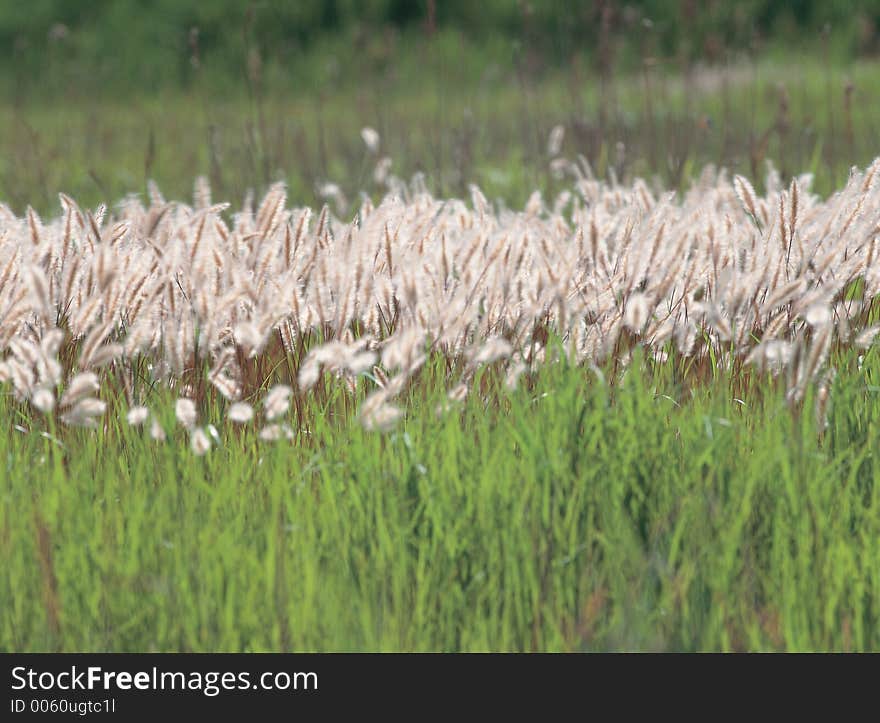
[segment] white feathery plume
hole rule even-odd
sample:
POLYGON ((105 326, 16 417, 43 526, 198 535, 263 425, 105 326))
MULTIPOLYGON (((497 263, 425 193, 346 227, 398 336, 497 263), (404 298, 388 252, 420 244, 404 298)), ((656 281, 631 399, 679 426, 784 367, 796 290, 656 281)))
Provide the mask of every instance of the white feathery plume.
POLYGON ((197 456, 203 456, 211 449, 211 442, 208 436, 203 429, 199 427, 196 427, 192 429, 190 441, 191 451, 197 456))
POLYGON ((370 153, 378 153, 380 140, 380 136, 376 130, 370 127, 364 127, 361 131, 361 137, 370 153))
POLYGON ((276 385, 268 393, 264 401, 264 416, 267 421, 272 421, 287 413, 289 406, 292 391, 290 387, 285 385, 276 385))
POLYGON ((144 406, 135 406, 129 410, 126 416, 127 423, 131 426, 142 426, 147 420, 149 416, 149 410, 144 406))
POLYGON ((228 411, 227 416, 229 420, 237 424, 245 424, 251 421, 254 416, 254 411, 251 405, 244 402, 238 402, 231 405, 228 411))
POLYGON ((188 429, 193 428, 197 420, 197 412, 195 404, 192 399, 186 398, 180 398, 176 401, 175 408, 175 415, 178 422, 184 427, 188 429))
POLYGON ((34 407, 43 414, 47 414, 51 413, 55 405, 55 397, 51 390, 43 387, 36 390, 31 398, 31 402, 34 407))

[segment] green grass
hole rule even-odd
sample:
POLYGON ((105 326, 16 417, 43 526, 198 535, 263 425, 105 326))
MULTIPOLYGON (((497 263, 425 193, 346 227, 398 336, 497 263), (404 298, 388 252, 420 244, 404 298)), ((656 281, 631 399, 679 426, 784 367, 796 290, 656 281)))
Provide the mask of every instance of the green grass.
MULTIPOLYGON (((257 444, 252 433, 240 436, 221 423, 218 409, 202 410, 219 428, 224 442, 203 458, 193 458, 179 427, 163 446, 115 422, 102 433, 65 433, 61 445, 40 435, 42 421, 19 416, 19 408, 4 396, 2 407, 0 514, 0 649, 20 651, 495 650, 863 650, 880 648, 880 398, 880 358, 870 351, 860 372, 852 355, 839 359, 827 430, 818 433, 809 394, 802 409, 792 411, 769 379, 733 377, 725 373, 690 392, 673 379, 671 367, 640 363, 609 386, 595 372, 558 363, 546 365, 529 388, 500 392, 487 376, 459 410, 436 418, 443 366, 434 364, 410 397, 404 423, 391 434, 366 433, 336 399, 309 411, 310 423, 294 443, 257 444)), ((153 399, 171 430, 173 414, 169 400, 153 399)))
POLYGON ((362 189, 376 197, 383 191, 371 179, 376 158, 367 154, 359 134, 364 125, 374 126, 382 136, 381 154, 393 158, 393 172, 406 179, 423 171, 430 189, 442 196, 467 196, 469 183, 479 183, 490 198, 520 206, 536 188, 551 196, 571 183, 553 180, 546 148, 549 131, 559 123, 567 128, 562 153, 571 159, 583 154, 600 177, 655 177, 666 187, 684 189, 709 162, 749 176, 760 187, 770 159, 784 176, 812 171, 816 190, 825 195, 843 184, 852 165, 866 166, 880 149, 880 130, 875 113, 880 66, 873 61, 826 65, 818 55, 788 55, 751 64, 744 60, 687 78, 676 63, 663 63, 644 74, 612 75, 605 84, 587 63, 532 79, 492 65, 470 76, 428 48, 401 73, 394 70, 364 80, 360 86, 329 83, 319 94, 281 76, 250 97, 241 83, 222 89, 198 82, 188 91, 145 92, 132 98, 83 94, 74 87, 51 97, 23 98, 0 111, 0 198, 20 214, 30 204, 43 214, 58 213, 58 192, 65 192, 87 206, 115 202, 128 193, 144 193, 147 179, 154 178, 169 198, 188 198, 196 175, 208 176, 216 198, 238 205, 249 188, 259 193, 278 180, 287 181, 292 201, 320 205, 317 187, 328 180, 339 184, 353 201, 362 189), (425 69, 417 83, 411 76, 415 67, 425 69), (847 102, 845 89, 850 82, 854 90, 847 102))

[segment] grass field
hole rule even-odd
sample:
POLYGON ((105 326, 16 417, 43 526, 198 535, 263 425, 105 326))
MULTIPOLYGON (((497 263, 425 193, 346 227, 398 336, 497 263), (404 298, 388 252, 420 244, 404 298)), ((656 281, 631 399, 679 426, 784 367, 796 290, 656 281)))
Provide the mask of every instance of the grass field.
MULTIPOLYGON (((9 429, 0 438, 4 467, 1 601, 3 647, 16 650, 817 650, 876 650, 880 569, 880 467, 875 452, 880 441, 880 362, 874 349, 859 368, 851 355, 834 361, 841 371, 833 390, 827 429, 819 435, 809 397, 794 415, 777 385, 757 378, 744 403, 733 400, 737 381, 724 373, 690 395, 660 367, 649 377, 636 366, 613 388, 592 372, 563 364, 544 367, 530 388, 504 394, 496 407, 474 399, 438 421, 432 410, 444 392, 432 379, 443 365, 432 364, 398 431, 384 437, 315 410, 315 426, 291 443, 257 444, 253 435, 235 434, 213 413, 222 440, 207 457, 193 458, 181 429, 173 444, 160 445, 124 424, 69 436, 62 446, 50 439, 9 429)), ((174 417, 170 399, 160 415, 170 430, 174 417)))
MULTIPOLYGON (((595 364, 590 353, 570 361, 551 330, 545 355, 508 389, 504 362, 461 376, 469 346, 432 354, 396 400, 403 416, 389 432, 365 429, 360 411, 383 379, 320 377, 320 394, 295 395, 289 439, 261 440, 256 427, 229 422, 229 399, 203 392, 209 373, 198 350, 179 357, 181 369, 162 375, 127 353, 104 367, 95 396, 108 405, 96 430, 65 427, 60 413, 40 414, 7 374, 0 374, 0 651, 517 650, 877 650, 880 645, 880 361, 875 345, 863 351, 846 340, 837 311, 876 283, 874 199, 830 253, 848 275, 854 256, 864 260, 849 279, 812 264, 828 249, 808 211, 846 183, 852 165, 867 166, 880 149, 876 62, 823 62, 818 54, 736 59, 686 74, 669 62, 601 80, 587 65, 533 76, 488 67, 477 77, 451 63, 455 49, 445 48, 403 69, 316 93, 279 77, 222 90, 207 83, 124 96, 23 92, 0 112, 0 198, 12 211, 0 216, 0 349, 5 362, 20 352, 9 340, 38 338, 56 323, 36 303, 12 323, 29 268, 23 257, 45 265, 50 309, 62 320, 76 294, 59 294, 63 283, 103 293, 118 280, 102 278, 110 228, 129 211, 116 204, 90 244, 85 209, 134 194, 146 204, 152 179, 170 199, 190 199, 197 175, 209 178, 214 202, 230 201, 235 212, 250 189, 260 195, 283 180, 291 206, 313 206, 313 259, 295 262, 281 287, 306 289, 315 257, 341 244, 346 223, 388 190, 373 174, 382 156, 402 179, 420 173, 438 199, 462 198, 478 214, 470 183, 479 183, 500 219, 540 190, 548 203, 571 183, 552 171, 553 158, 583 156, 600 182, 629 184, 638 176, 683 198, 709 163, 746 175, 763 194, 768 160, 781 172, 771 224, 737 211, 744 232, 720 252, 704 251, 685 305, 726 298, 717 263, 735 270, 749 239, 755 275, 762 262, 755 238, 775 249, 767 259, 820 297, 836 313, 817 375, 806 374, 793 399, 789 379, 738 363, 775 318, 769 308, 738 351, 707 322, 694 333, 706 346, 694 359, 635 337, 595 364), (195 390, 210 452, 193 455, 193 434, 175 421, 175 400, 195 390), (85 264, 74 272, 58 252, 64 220, 78 217, 57 193, 72 195, 84 210, 76 248, 85 264), (124 420, 135 399, 147 404, 169 439, 162 443, 124 420), (803 245, 796 246, 792 176, 812 172, 816 199, 801 195, 803 245), (320 205, 329 200, 340 223, 321 236, 320 205), (366 125, 379 131, 379 149, 366 148, 360 132, 366 125), (327 183, 338 184, 348 202, 325 198, 327 183), (547 147, 556 126, 564 128, 559 150, 547 147), (467 388, 450 403, 450 389, 463 378, 467 388), (30 225, 28 205, 47 220, 30 225)), ((161 314, 193 299, 204 278, 179 271, 200 263, 188 234, 198 217, 161 212, 122 243, 154 237, 168 256, 141 296, 161 314)), ((257 402, 275 381, 294 385, 307 350, 303 340, 296 351, 241 364, 247 400, 257 402)), ((384 310, 406 311, 411 256, 393 258, 387 229, 368 267, 394 298, 384 310)), ((823 327, 789 297, 782 339, 814 354, 823 327)), ((96 319, 83 314, 59 326, 71 340, 60 361, 70 377, 96 319)), ((651 275, 633 282, 612 267, 605 290, 618 317, 651 275)), ((532 323, 556 313, 533 239, 535 267, 521 276, 537 290, 532 323)), ((97 341, 125 342, 131 308, 108 319, 114 328, 97 341)), ((483 282, 463 244, 464 265, 442 277, 483 282)), ((854 330, 878 323, 876 298, 867 297, 854 330)), ((253 247, 239 271, 252 282, 263 261, 253 247)), ((603 258, 628 268, 629 259, 609 240, 603 258)), ((601 264, 595 251, 576 258, 596 278, 601 264)), ((385 319, 351 322, 354 334, 370 323, 393 336, 385 319)), ((565 214, 541 207, 546 229, 565 214)), ((321 274, 332 273, 341 258, 327 253, 321 274)), ((612 318, 576 309, 598 327, 612 318)), ((218 223, 237 223, 234 213, 217 209, 218 223)), ((331 310, 314 327, 330 334, 331 310)), ((496 260, 484 242, 476 260, 496 260)), ((483 308, 472 312, 484 337, 483 308)), ((338 306, 340 281, 327 296, 338 306)), ((59 377, 50 393, 69 388, 59 377)), ((798 380, 803 359, 789 367, 798 380)))

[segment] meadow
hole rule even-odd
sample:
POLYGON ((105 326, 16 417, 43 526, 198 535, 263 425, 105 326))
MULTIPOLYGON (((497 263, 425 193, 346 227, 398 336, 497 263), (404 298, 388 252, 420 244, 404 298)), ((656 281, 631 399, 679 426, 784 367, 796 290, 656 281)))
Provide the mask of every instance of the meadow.
POLYGON ((7 214, 2 277, 6 435, 4 637, 10 649, 223 650, 320 649, 867 649, 875 645, 876 503, 873 466, 876 316, 876 163, 827 200, 810 193, 807 176, 759 195, 745 178, 708 173, 683 199, 655 198, 642 180, 628 187, 600 182, 573 163, 574 189, 548 207, 536 193, 522 211, 494 210, 475 186, 470 203, 433 198, 421 185, 388 178, 389 193, 376 207, 365 197, 353 223, 341 221, 329 210, 287 209, 280 185, 225 223, 204 179, 192 204, 170 203, 152 186, 149 207, 131 197, 110 221, 63 195, 64 213, 52 219, 7 214))
POLYGON ((352 79, 342 75, 325 47, 308 56, 292 77, 253 61, 227 93, 207 76, 178 87, 92 98, 50 76, 44 89, 23 84, 0 114, 3 150, 0 169, 0 556, 0 649, 20 651, 517 650, 876 650, 880 644, 880 504, 875 461, 880 415, 878 189, 877 64, 795 53, 733 54, 715 65, 658 59, 642 50, 632 71, 597 74, 583 58, 565 69, 506 68, 441 32, 430 44, 399 47, 405 62, 352 79))

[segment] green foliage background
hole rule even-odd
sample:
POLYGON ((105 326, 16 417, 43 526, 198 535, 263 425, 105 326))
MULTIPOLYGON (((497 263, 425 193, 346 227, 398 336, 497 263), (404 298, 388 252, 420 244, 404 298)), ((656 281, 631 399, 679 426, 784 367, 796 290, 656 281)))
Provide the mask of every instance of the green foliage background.
POLYGON ((761 51, 778 47, 815 47, 824 36, 828 51, 841 58, 871 55, 879 50, 880 3, 875 0, 748 0, 733 3, 720 0, 668 2, 661 0, 574 2, 566 0, 482 0, 300 0, 90 0, 36 0, 2 3, 0 13, 0 73, 9 80, 37 85, 52 93, 69 84, 95 92, 138 93, 160 86, 186 86, 193 81, 191 30, 198 27, 198 50, 202 69, 219 80, 238 82, 249 55, 256 49, 263 63, 280 68, 300 85, 317 84, 323 79, 311 60, 331 47, 342 76, 354 65, 365 72, 383 69, 399 44, 418 43, 426 34, 447 36, 476 60, 508 63, 525 57, 537 70, 563 66, 580 54, 600 64, 636 65, 647 51, 688 60, 720 60, 729 52, 761 51))

